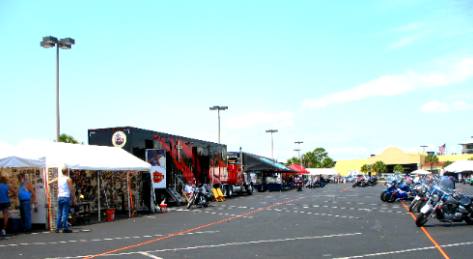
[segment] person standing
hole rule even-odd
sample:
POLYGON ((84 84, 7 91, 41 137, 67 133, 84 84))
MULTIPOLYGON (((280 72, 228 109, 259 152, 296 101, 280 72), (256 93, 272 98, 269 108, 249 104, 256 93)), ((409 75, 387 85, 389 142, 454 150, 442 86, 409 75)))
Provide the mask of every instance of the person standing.
POLYGON ((25 175, 20 175, 19 179, 20 181, 20 185, 18 193, 18 197, 20 204, 20 212, 23 230, 25 232, 31 231, 32 227, 32 218, 31 203, 36 204, 36 197, 34 189, 32 183, 28 181, 25 175))
POLYGON ((0 231, 0 236, 6 236, 6 229, 8 224, 9 214, 9 208, 11 204, 10 202, 8 181, 6 177, 4 176, 0 176, 0 211, 2 211, 3 215, 3 225, 1 230, 0 231))
POLYGON ((72 181, 68 173, 68 169, 64 168, 62 171, 62 177, 58 177, 58 207, 57 216, 56 233, 59 233, 62 228, 64 233, 70 233, 73 231, 69 229, 68 220, 70 207, 74 202, 74 191, 72 181))

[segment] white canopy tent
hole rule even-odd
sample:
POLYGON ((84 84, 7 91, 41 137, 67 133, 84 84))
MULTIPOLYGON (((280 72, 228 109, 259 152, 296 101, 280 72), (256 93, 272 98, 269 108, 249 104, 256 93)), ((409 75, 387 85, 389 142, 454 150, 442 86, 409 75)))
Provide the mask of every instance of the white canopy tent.
POLYGON ((309 170, 309 175, 314 176, 318 175, 329 176, 336 175, 338 174, 336 170, 333 168, 307 168, 308 172, 309 170))
MULTIPOLYGON (((103 171, 149 171, 151 165, 120 148, 114 147, 74 144, 38 141, 28 141, 14 147, 3 148, 0 153, 0 168, 38 168, 42 169, 44 182, 48 182, 54 179, 48 179, 47 168, 58 168, 58 171, 63 168, 78 170, 103 171)), ((98 195, 98 204, 100 212, 100 195, 98 195)), ((97 183, 98 193, 100 193, 100 184, 97 183)), ((46 196, 51 197, 48 190, 46 196)), ((100 213, 98 213, 99 220, 100 222, 100 213)), ((56 176, 61 177, 61 173, 56 176)), ((53 208, 49 206, 50 211, 53 208)))
POLYGON ((1 158, 0 159, 0 168, 44 168, 45 166, 45 159, 43 158, 36 159, 13 155, 5 157, 1 158))
POLYGON ((17 156, 20 157, 44 159, 44 166, 49 167, 67 168, 71 169, 84 170, 125 171, 148 171, 150 168, 150 164, 136 157, 120 148, 114 147, 76 144, 49 142, 30 142, 21 144, 16 148, 17 156))
POLYGON ((428 175, 433 174, 429 171, 427 171, 422 169, 418 169, 416 170, 411 172, 411 174, 418 175, 428 175))
POLYGON ((447 172, 452 172, 457 173, 469 171, 473 171, 473 160, 461 160, 453 163, 444 168, 444 171, 447 172))

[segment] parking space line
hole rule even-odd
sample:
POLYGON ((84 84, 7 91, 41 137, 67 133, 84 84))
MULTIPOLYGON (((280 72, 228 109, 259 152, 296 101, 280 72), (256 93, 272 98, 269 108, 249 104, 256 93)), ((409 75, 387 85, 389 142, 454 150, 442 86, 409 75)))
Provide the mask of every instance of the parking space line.
POLYGON ((251 216, 259 212, 266 211, 278 206, 286 205, 288 203, 297 201, 302 198, 295 198, 297 199, 288 200, 274 203, 267 206, 245 212, 237 215, 233 217, 230 217, 197 226, 192 228, 167 234, 166 236, 156 238, 130 245, 125 246, 115 249, 92 255, 87 256, 84 258, 94 258, 111 254, 126 250, 133 249, 164 240, 165 240, 181 235, 203 229, 213 226, 222 224, 237 220, 246 217, 251 216))
MULTIPOLYGON (((5 247, 28 246, 41 246, 54 245, 63 244, 78 243, 78 242, 82 243, 103 242, 121 240, 139 239, 143 239, 157 237, 163 237, 163 234, 155 234, 153 235, 133 236, 115 237, 97 238, 89 239, 71 240, 55 241, 47 242, 17 243, 4 244, 0 244, 0 248, 5 247)), ((221 231, 216 230, 214 231, 205 231, 191 232, 182 235, 194 235, 211 234, 215 234, 221 231)))
MULTIPOLYGON (((220 248, 224 247, 263 244, 277 243, 295 241, 308 240, 312 240, 334 238, 349 237, 363 235, 363 233, 357 232, 355 233, 346 233, 336 234, 317 236, 307 236, 287 238, 272 239, 260 240, 233 242, 216 244, 212 244, 195 246, 176 248, 171 248, 161 249, 146 251, 130 252, 118 253, 108 253, 99 256, 130 256, 136 254, 148 253, 147 254, 153 253, 172 252, 195 250, 200 249, 220 248)), ((87 257, 88 256, 75 256, 73 257, 57 257, 53 259, 71 259, 87 257)))
MULTIPOLYGON (((369 257, 382 256, 389 255, 406 253, 422 251, 430 250, 434 250, 437 248, 434 246, 429 246, 427 247, 423 247, 406 249, 402 250, 392 251, 381 252, 368 254, 351 256, 341 257, 336 257, 332 259, 343 259, 362 258, 369 257)), ((473 241, 469 241, 471 242, 466 242, 456 243, 441 245, 441 247, 445 248, 452 247, 469 246, 473 245, 473 241)))
MULTIPOLYGON (((450 258, 446 252, 430 234, 424 227, 419 227, 426 236, 434 245, 435 247, 439 252, 445 259, 450 259, 450 258)), ((416 216, 411 212, 409 212, 409 215, 413 218, 414 222, 416 220, 416 216)), ((409 209, 405 203, 401 203, 401 205, 407 210, 405 211, 409 211, 409 209)))
POLYGON ((137 253, 145 256, 148 257, 155 259, 161 259, 163 258, 159 257, 153 255, 146 252, 141 252, 137 253))

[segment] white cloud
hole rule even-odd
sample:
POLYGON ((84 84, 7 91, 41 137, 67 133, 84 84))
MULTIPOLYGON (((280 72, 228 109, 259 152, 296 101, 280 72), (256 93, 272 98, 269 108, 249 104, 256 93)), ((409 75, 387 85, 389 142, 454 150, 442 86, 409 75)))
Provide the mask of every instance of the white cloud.
POLYGON ((281 128, 288 128, 293 127, 294 123, 294 114, 291 112, 262 112, 251 112, 237 116, 227 119, 227 124, 235 129, 241 129, 250 128, 258 126, 274 127, 281 128))
POLYGON ((421 106, 421 111, 426 113, 433 112, 449 112, 462 111, 466 111, 472 109, 473 106, 465 101, 461 100, 450 102, 438 101, 435 100, 427 102, 421 106))
POLYGON ((421 34, 417 34, 413 35, 405 36, 402 37, 398 40, 392 43, 388 46, 388 49, 397 49, 405 47, 412 44, 417 41, 421 39, 424 36, 421 34))
POLYGON ((398 32, 410 32, 417 31, 425 27, 423 23, 419 22, 414 22, 406 24, 393 29, 393 31, 398 32))
POLYGON ((394 96, 405 94, 416 90, 437 87, 441 87, 452 86, 457 83, 465 81, 473 77, 473 58, 464 58, 458 62, 441 68, 437 71, 420 73, 419 72, 411 71, 402 74, 394 75, 384 75, 370 81, 361 84, 347 90, 337 92, 315 99, 304 100, 303 105, 306 108, 323 108, 331 105, 340 104, 363 100, 371 97, 394 96))
POLYGON ((414 43, 424 38, 429 34, 430 30, 426 29, 426 24, 419 22, 411 22, 413 23, 406 24, 393 29, 390 32, 390 34, 395 34, 399 36, 398 40, 397 40, 392 43, 388 45, 388 49, 399 49, 405 47, 414 43))
POLYGON ((341 159, 363 159, 368 157, 369 156, 369 152, 368 148, 364 147, 354 147, 347 146, 343 147, 331 147, 327 148, 328 154, 328 155, 336 160, 341 159))

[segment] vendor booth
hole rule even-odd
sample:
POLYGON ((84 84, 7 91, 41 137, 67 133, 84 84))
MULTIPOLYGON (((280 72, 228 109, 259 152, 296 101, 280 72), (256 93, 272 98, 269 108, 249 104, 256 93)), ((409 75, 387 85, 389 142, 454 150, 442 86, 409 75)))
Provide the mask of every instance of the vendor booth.
MULTIPOLYGON (((69 168, 70 176, 74 184, 77 204, 72 219, 76 223, 85 218, 90 220, 93 215, 97 215, 97 220, 101 222, 103 215, 107 221, 113 220, 116 210, 126 211, 130 218, 141 206, 150 206, 143 204, 142 196, 151 194, 142 192, 142 187, 139 176, 144 173, 149 174, 150 165, 119 148, 76 144, 43 142, 21 144, 15 149, 19 155, 13 158, 11 156, 0 158, 0 168, 7 170, 3 173, 14 177, 14 171, 19 169, 12 169, 14 164, 18 168, 22 163, 31 162, 28 172, 37 176, 41 181, 33 179, 33 182, 47 183, 41 188, 44 193, 39 193, 38 198, 43 198, 46 212, 42 220, 48 229, 55 228, 55 221, 57 206, 57 179, 63 175, 59 173, 62 168, 69 168), (40 157, 35 161, 34 157, 40 157)), ((19 185, 11 181, 11 189, 19 185)))
POLYGON ((256 184, 253 186, 259 191, 280 191, 289 189, 293 187, 293 181, 292 179, 297 172, 296 170, 287 167, 283 164, 265 157, 259 156, 254 154, 243 152, 243 163, 245 168, 245 172, 251 172, 256 174, 256 184))
POLYGON ((473 160, 460 160, 455 162, 454 162, 443 169, 445 175, 446 174, 452 174, 460 181, 464 179, 469 178, 473 176, 473 160))
POLYGON ((6 178, 9 186, 11 206, 9 210, 9 224, 6 228, 8 232, 16 232, 20 231, 20 214, 19 207, 20 203, 17 195, 20 184, 20 177, 23 177, 33 184, 37 203, 32 211, 32 224, 37 225, 45 225, 47 222, 47 217, 44 180, 45 170, 45 162, 44 158, 39 158, 37 159, 25 156, 19 155, 15 149, 11 148, 7 151, 4 149, 0 157, 0 175, 6 178))
POLYGON ((329 182, 328 179, 337 175, 337 171, 333 168, 306 168, 309 172, 309 178, 307 183, 307 187, 311 188, 318 187, 324 187, 327 182, 329 182))

